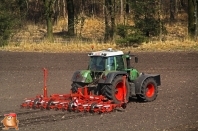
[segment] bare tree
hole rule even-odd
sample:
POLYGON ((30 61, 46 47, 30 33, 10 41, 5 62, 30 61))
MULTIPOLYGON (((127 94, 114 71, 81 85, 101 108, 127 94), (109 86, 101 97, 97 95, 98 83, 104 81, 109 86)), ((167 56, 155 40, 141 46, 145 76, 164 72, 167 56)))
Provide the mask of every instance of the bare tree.
POLYGON ((72 36, 74 35, 74 5, 73 0, 67 0, 67 5, 68 19, 68 34, 72 36))
POLYGON ((45 12, 45 16, 47 27, 47 38, 49 42, 53 42, 53 29, 52 25, 53 27, 52 20, 53 12, 54 0, 44 0, 44 6, 45 12))
POLYGON ((121 4, 120 8, 121 6, 120 11, 120 19, 121 23, 124 23, 124 0, 120 0, 120 6, 121 4))
POLYGON ((177 19, 178 11, 178 0, 170 0, 170 22, 172 22, 176 20, 177 19))
POLYGON ((115 33, 115 0, 105 0, 105 35, 104 40, 105 42, 110 41, 112 41, 115 33))
POLYGON ((62 0, 63 7, 62 10, 64 19, 66 16, 66 5, 65 0, 62 0))
POLYGON ((197 25, 197 12, 198 14, 197 7, 197 0, 188 0, 188 31, 189 37, 190 39, 194 39, 196 37, 197 27, 196 29, 197 25))

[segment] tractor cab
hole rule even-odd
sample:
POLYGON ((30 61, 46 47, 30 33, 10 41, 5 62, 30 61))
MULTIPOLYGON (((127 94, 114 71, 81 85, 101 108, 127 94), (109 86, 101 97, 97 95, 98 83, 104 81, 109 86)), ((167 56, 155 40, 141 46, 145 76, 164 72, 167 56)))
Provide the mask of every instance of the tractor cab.
POLYGON ((89 60, 88 70, 95 71, 121 71, 125 70, 125 61, 123 59, 123 54, 125 54, 121 51, 117 51, 113 50, 110 48, 107 50, 100 51, 89 53, 88 56, 90 56, 90 62, 89 60))
POLYGON ((89 69, 92 73, 92 75, 90 76, 98 78, 103 72, 107 72, 105 73, 108 74, 108 72, 114 72, 123 71, 128 73, 129 79, 130 80, 132 81, 138 77, 138 71, 132 67, 131 63, 131 59, 134 58, 135 58, 135 63, 139 62, 138 61, 138 59, 135 55, 131 55, 129 51, 127 54, 125 54, 121 51, 112 50, 111 48, 107 48, 109 49, 105 50, 94 52, 89 53, 88 56, 90 56, 90 62, 89 60, 88 71, 89 69), (98 73, 95 73, 96 72, 98 73))
POLYGON ((138 58, 134 55, 131 55, 129 51, 127 54, 125 54, 121 51, 112 50, 112 48, 107 48, 109 49, 105 50, 94 52, 89 53, 88 56, 90 56, 90 62, 89 60, 88 70, 92 71, 91 72, 91 77, 97 79, 104 73, 107 75, 110 72, 122 72, 122 71, 127 73, 128 75, 129 80, 132 81, 136 79, 139 75, 138 71, 131 66, 131 60, 134 56, 135 60, 135 64, 136 63, 138 62, 138 58))

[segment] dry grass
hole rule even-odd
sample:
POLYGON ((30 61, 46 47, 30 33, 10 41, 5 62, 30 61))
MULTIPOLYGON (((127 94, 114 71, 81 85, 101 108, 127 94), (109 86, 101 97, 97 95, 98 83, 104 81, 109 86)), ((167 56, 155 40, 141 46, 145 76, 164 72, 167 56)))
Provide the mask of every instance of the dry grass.
POLYGON ((149 44, 144 43, 139 47, 138 47, 140 51, 198 51, 198 43, 193 41, 186 40, 182 42, 177 40, 173 40, 175 41, 158 42, 154 43, 147 43, 149 44))
MULTIPOLYGON (((35 43, 26 41, 34 37, 38 38, 43 37, 46 32, 46 28, 41 26, 37 27, 36 26, 28 25, 24 31, 23 29, 20 33, 16 34, 16 36, 20 36, 25 41, 17 42, 11 42, 7 45, 9 46, 1 47, 0 50, 12 51, 29 52, 87 52, 92 50, 90 46, 94 46, 94 50, 100 50, 104 49, 111 48, 119 50, 127 51, 129 50, 134 52, 147 51, 198 51, 198 43, 193 41, 189 41, 187 37, 187 22, 178 22, 175 24, 169 25, 168 23, 166 26, 168 33, 165 37, 165 41, 161 42, 157 41, 155 41, 148 43, 144 43, 140 45, 137 47, 120 47, 115 45, 117 44, 113 43, 106 43, 108 44, 100 43, 96 42, 95 39, 103 39, 104 33, 104 24, 103 20, 94 18, 85 18, 84 22, 80 20, 76 26, 76 33, 79 37, 79 35, 84 38, 92 39, 94 41, 87 43, 83 42, 79 40, 75 39, 73 41, 65 42, 60 36, 56 39, 61 39, 55 43, 50 43, 43 41, 35 43), (62 39, 63 41, 61 42, 60 42, 62 39), (39 34, 40 31, 40 36, 39 34)), ((61 19, 63 20, 59 20, 57 24, 53 27, 55 33, 57 32, 66 31, 66 20, 61 19)))
POLYGON ((7 46, 0 48, 1 50, 12 51, 29 52, 54 52, 52 53, 61 52, 83 52, 90 51, 92 46, 94 47, 94 50, 98 50, 112 47, 113 48, 116 46, 113 44, 101 44, 97 43, 89 44, 85 44, 78 42, 77 43, 71 42, 69 44, 59 43, 50 43, 44 42, 42 43, 38 43, 40 44, 34 43, 30 43, 32 44, 26 43, 22 43, 17 45, 11 44, 10 44, 7 46))
POLYGON ((148 43, 144 43, 141 45, 137 47, 120 47, 113 43, 104 44, 94 42, 90 44, 87 44, 79 42, 70 42, 69 44, 57 43, 50 43, 44 42, 39 44, 33 43, 22 43, 18 45, 12 44, 10 44, 7 46, 0 48, 0 50, 12 51, 29 52, 54 52, 52 53, 61 52, 88 52, 92 50, 91 48, 92 46, 94 47, 93 51, 100 50, 110 48, 116 49, 118 50, 138 52, 147 51, 191 51, 198 51, 198 43, 193 41, 189 41, 187 40, 182 42, 178 41, 174 40, 176 41, 158 42, 148 43))
POLYGON ((82 37, 87 38, 95 39, 95 38, 99 39, 103 39, 104 30, 105 26, 103 20, 99 19, 89 18, 90 19, 85 19, 84 24, 83 22, 81 26, 81 23, 77 25, 77 34, 81 35, 82 37))

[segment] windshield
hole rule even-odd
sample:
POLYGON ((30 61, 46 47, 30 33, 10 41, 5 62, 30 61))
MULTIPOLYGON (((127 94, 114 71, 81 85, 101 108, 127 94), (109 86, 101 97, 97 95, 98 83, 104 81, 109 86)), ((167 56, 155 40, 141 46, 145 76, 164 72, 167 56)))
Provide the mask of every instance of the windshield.
POLYGON ((90 59, 89 66, 89 70, 100 71, 104 71, 105 69, 106 58, 105 57, 97 56, 91 56, 90 59))

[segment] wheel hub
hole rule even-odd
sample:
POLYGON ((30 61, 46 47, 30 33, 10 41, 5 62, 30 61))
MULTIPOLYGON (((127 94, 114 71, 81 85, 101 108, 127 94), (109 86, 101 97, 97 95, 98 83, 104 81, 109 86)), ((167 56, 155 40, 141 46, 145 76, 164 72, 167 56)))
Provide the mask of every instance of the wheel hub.
POLYGON ((120 101, 124 101, 124 88, 123 90, 124 86, 123 88, 123 83, 121 82, 117 84, 115 94, 116 99, 120 101))
POLYGON ((148 97, 152 97, 154 95, 155 89, 153 84, 148 84, 146 90, 146 96, 148 97))

